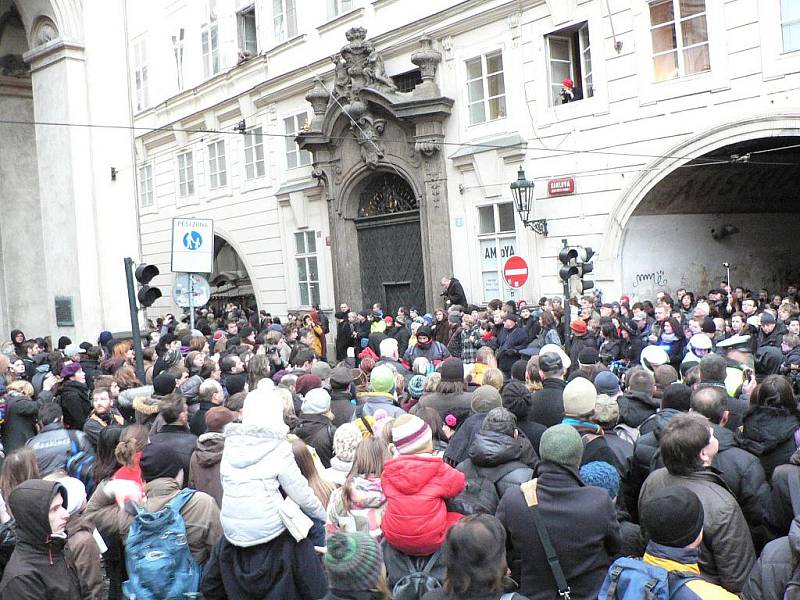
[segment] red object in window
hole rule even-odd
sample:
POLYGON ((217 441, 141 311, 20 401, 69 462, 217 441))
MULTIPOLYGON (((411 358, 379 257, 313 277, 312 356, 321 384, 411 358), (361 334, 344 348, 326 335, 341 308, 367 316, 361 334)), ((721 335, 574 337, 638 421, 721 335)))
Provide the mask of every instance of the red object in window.
POLYGON ((571 79, 567 78, 565 78, 562 82, 562 86, 568 90, 572 91, 574 88, 574 83, 571 79))
POLYGON ((548 196, 555 196, 570 195, 575 193, 575 180, 571 177, 567 177, 563 178, 558 178, 549 180, 547 186, 548 196))

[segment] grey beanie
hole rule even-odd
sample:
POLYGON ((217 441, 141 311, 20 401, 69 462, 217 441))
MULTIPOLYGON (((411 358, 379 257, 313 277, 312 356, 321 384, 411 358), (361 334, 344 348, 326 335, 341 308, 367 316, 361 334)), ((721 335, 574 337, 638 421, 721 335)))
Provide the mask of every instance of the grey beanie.
POLYGON ((481 426, 481 431, 488 431, 500 433, 513 437, 516 427, 516 417, 508 409, 501 407, 497 407, 488 412, 481 426))
POLYGON ((471 394, 471 409, 477 413, 487 413, 494 408, 502 406, 502 399, 499 391, 494 386, 488 385, 481 385, 471 394))
POLYGON ((583 453, 583 444, 580 435, 571 425, 560 424, 548 428, 542 435, 540 442, 540 456, 543 461, 548 461, 577 469, 580 465, 583 453))

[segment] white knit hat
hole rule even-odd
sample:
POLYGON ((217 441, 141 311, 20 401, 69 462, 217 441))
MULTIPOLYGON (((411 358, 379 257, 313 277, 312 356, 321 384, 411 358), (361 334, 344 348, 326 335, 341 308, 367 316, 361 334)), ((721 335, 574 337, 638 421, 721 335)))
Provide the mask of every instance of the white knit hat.
POLYGON ((351 423, 344 423, 337 428, 333 440, 333 448, 335 456, 340 460, 346 463, 352 463, 355 457, 356 450, 362 439, 361 433, 358 427, 351 423))
POLYGON ((323 388, 315 388, 306 392, 301 408, 301 412, 307 414, 322 414, 328 412, 330 408, 331 399, 329 393, 323 388))
POLYGON ((249 392, 246 396, 242 410, 242 424, 273 430, 283 434, 288 433, 288 428, 283 419, 283 401, 280 393, 275 390, 256 389, 249 392))

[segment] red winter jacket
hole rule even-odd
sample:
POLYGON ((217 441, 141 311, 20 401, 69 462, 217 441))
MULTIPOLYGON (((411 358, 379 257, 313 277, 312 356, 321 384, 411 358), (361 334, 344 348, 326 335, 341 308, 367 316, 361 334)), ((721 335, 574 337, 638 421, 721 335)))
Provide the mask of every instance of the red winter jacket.
POLYGON ((382 488, 387 500, 386 508, 381 525, 385 538, 389 544, 404 553, 416 556, 429 555, 441 546, 450 526, 462 517, 458 513, 448 513, 444 499, 457 496, 465 487, 464 474, 448 465, 439 458, 430 456, 408 455, 388 460, 381 477, 382 488))

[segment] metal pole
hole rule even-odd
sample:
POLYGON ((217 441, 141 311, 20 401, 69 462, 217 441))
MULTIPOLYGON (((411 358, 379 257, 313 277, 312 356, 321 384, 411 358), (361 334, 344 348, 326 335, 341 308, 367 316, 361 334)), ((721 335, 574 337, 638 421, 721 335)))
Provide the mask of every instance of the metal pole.
POLYGON ((189 300, 190 322, 190 328, 193 330, 195 327, 194 299, 194 287, 193 274, 189 272, 188 276, 189 282, 189 300))
POLYGON ((136 302, 134 278, 133 275, 133 259, 127 256, 124 260, 126 275, 129 307, 131 322, 133 345, 135 353, 136 372, 137 376, 141 382, 145 382, 145 377, 140 329, 138 318, 138 310, 136 302))
MULTIPOLYGON (((570 300, 570 289, 569 280, 563 282, 564 306, 564 321, 563 325, 564 331, 564 347, 566 352, 569 353, 570 338, 569 340, 570 332, 571 309, 570 300)), ((568 248, 568 242, 565 237, 562 242, 564 248, 568 248)))

